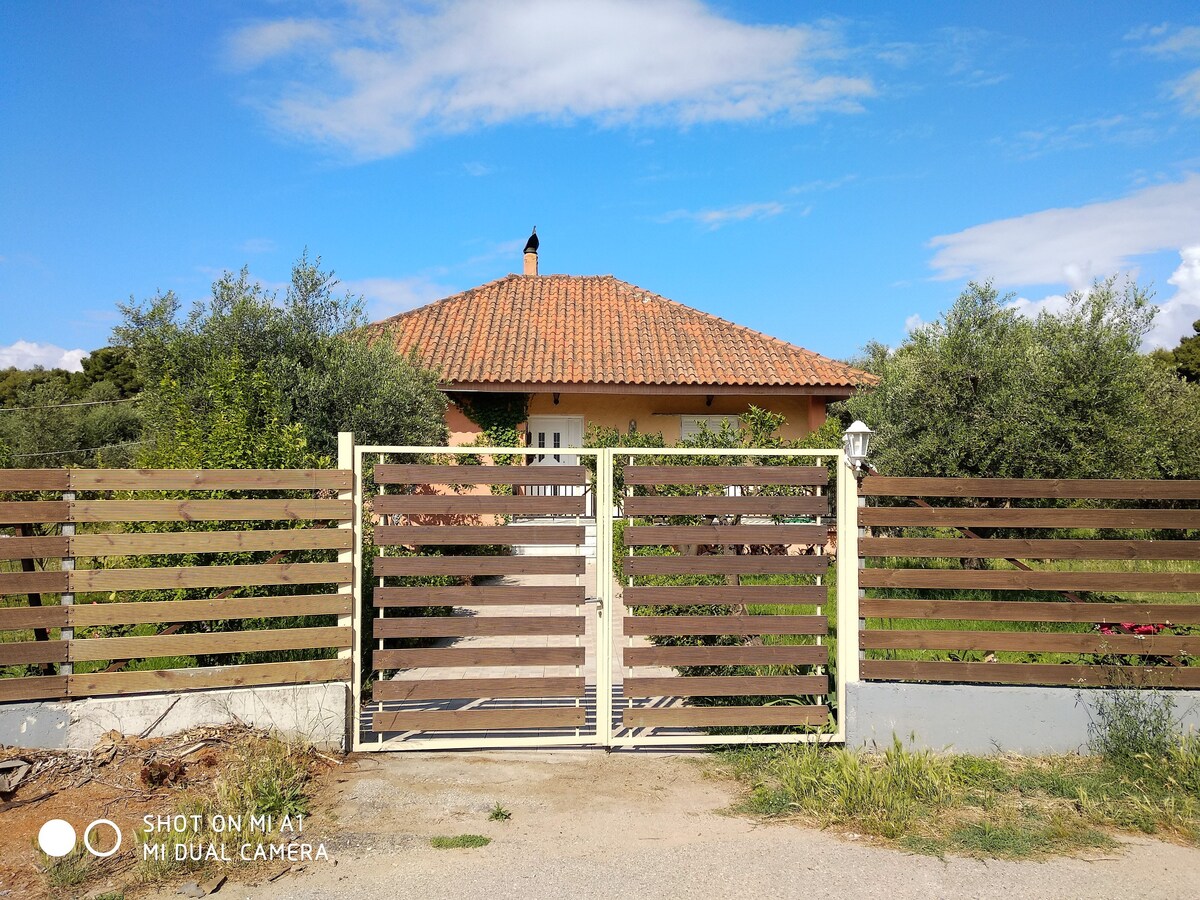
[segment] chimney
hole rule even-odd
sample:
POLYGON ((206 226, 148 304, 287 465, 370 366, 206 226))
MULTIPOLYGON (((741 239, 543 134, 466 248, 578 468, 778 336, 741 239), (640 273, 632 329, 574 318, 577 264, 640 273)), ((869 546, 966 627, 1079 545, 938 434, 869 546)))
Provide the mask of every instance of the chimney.
POLYGON ((538 256, 539 240, 536 234, 536 226, 534 226, 533 231, 524 248, 524 269, 523 274, 526 276, 538 276, 538 256))

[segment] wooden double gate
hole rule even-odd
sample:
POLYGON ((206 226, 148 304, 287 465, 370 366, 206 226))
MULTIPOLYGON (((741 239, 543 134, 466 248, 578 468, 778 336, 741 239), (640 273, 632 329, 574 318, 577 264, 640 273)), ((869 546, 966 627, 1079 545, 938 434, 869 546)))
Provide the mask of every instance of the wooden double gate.
POLYGON ((846 588, 833 605, 829 548, 841 533, 840 567, 857 565, 854 527, 836 528, 836 515, 852 515, 854 487, 840 450, 567 449, 579 465, 541 465, 537 448, 448 448, 356 446, 353 458, 360 529, 355 571, 369 571, 374 590, 356 606, 356 663, 369 685, 355 694, 355 750, 593 745, 608 746, 841 741, 845 675, 859 665, 852 640, 835 656, 837 629, 852 635, 858 626, 853 567, 838 580, 846 588))

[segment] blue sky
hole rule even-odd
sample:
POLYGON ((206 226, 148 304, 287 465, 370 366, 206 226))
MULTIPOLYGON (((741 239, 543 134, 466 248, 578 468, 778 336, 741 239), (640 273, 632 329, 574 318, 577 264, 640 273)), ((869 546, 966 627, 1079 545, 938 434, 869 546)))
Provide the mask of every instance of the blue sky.
POLYGON ((65 364, 106 343, 119 302, 171 289, 186 300, 204 297, 220 272, 245 266, 265 284, 281 284, 306 245, 380 318, 520 270, 523 240, 538 225, 542 273, 611 274, 673 299, 843 359, 873 338, 895 346, 913 324, 937 318, 970 279, 991 278, 1027 312, 1059 306, 1064 293, 1115 271, 1134 275, 1162 307, 1146 346, 1174 345, 1200 315, 1200 13, 1194 3, 739 3, 519 0, 450 3, 8 2, 0 16, 0 365, 65 364))

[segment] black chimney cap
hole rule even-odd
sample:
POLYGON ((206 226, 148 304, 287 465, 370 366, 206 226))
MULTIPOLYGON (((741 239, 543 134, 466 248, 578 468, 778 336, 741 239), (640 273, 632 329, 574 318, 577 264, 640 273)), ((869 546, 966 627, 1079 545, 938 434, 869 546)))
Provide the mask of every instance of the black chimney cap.
POLYGON ((533 231, 525 246, 524 251, 526 253, 537 253, 540 243, 536 233, 536 226, 534 226, 533 231))

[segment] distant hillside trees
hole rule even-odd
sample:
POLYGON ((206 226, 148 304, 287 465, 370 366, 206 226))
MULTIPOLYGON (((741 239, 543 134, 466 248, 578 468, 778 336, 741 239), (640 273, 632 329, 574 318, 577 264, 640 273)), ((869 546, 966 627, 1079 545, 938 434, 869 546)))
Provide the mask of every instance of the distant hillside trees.
POLYGON ((1155 312, 1144 293, 1132 284, 1120 288, 1111 278, 1068 296, 1065 312, 1029 318, 1019 315, 991 285, 971 283, 939 321, 916 329, 894 350, 877 343, 868 345, 865 358, 854 363, 881 377, 880 383, 834 408, 846 420, 861 419, 877 431, 871 461, 888 475, 1072 478, 1200 477, 1200 385, 1188 383, 1138 349, 1155 312))
POLYGON ((130 460, 142 428, 137 402, 110 402, 132 400, 142 388, 131 355, 123 348, 105 347, 82 359, 82 372, 39 368, 24 370, 14 368, 0 369, 0 467, 51 467, 71 465, 123 465, 130 460))
POLYGON ((1158 351, 1158 356, 1174 368, 1180 376, 1190 382, 1200 382, 1200 318, 1192 324, 1193 334, 1182 338, 1178 346, 1171 350, 1158 351))

